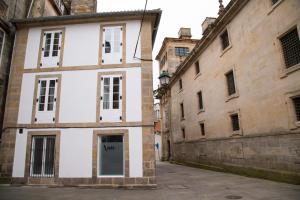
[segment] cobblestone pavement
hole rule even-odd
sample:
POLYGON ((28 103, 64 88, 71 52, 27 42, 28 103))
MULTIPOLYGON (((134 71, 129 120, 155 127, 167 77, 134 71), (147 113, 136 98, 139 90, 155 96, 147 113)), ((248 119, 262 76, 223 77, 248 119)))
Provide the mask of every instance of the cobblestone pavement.
POLYGON ((75 188, 55 188, 24 186, 19 187, 5 186, 0 186, 0 200, 59 200, 107 200, 197 200, 222 200, 231 199, 254 200, 300 200, 300 186, 281 183, 229 174, 205 170, 183 166, 166 163, 158 163, 157 174, 158 184, 158 188, 154 190, 143 190, 139 189, 135 190, 115 189, 99 189, 75 188))

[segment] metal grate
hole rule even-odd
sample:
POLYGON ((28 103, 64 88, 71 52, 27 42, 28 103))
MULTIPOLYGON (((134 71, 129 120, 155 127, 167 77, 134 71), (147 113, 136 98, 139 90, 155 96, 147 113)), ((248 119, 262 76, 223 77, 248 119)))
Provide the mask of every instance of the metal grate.
POLYGON ((227 48, 229 45, 229 39, 228 32, 226 29, 226 31, 222 33, 220 37, 221 37, 222 45, 223 50, 227 48))
POLYGON ((233 131, 237 131, 240 130, 239 121, 239 119, 238 114, 235 114, 231 115, 231 117, 232 127, 233 131))
POLYGON ((229 96, 235 93, 236 93, 235 84, 234 76, 233 71, 231 71, 227 73, 226 76, 227 82, 228 94, 229 96))
POLYGON ((297 98, 293 98, 294 105, 296 117, 297 122, 298 121, 300 121, 300 97, 295 97, 297 98))
POLYGON ((294 28, 294 29, 285 35, 281 38, 280 39, 283 51, 284 58, 285 62, 287 68, 291 67, 299 63, 300 63, 300 42, 298 33, 297 28, 294 28))
POLYGON ((198 101, 199 109, 202 110, 203 109, 203 105, 202 92, 200 91, 196 94, 198 94, 198 101))
POLYGON ((39 178, 46 177, 53 177, 54 175, 54 167, 55 147, 55 136, 33 136, 32 141, 31 159, 30 168, 30 176, 39 178))

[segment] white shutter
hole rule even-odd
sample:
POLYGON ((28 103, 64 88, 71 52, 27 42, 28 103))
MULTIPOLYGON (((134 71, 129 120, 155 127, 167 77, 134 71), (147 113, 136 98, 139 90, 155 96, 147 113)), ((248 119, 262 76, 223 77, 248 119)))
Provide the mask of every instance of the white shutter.
POLYGON ((54 78, 43 78, 38 81, 38 87, 36 103, 35 123, 55 123, 56 119, 55 118, 57 93, 58 79, 54 78))
POLYGON ((102 75, 100 85, 101 83, 101 87, 100 108, 100 117, 99 115, 100 122, 119 122, 123 120, 122 117, 122 76, 120 75, 114 75, 112 76, 103 76, 102 75))
POLYGON ((43 37, 42 49, 41 54, 41 60, 40 67, 43 68, 53 67, 57 67, 60 65, 59 60, 60 62, 61 45, 62 35, 62 31, 60 30, 56 30, 58 31, 45 31, 43 37))
POLYGON ((102 63, 105 64, 121 64, 122 62, 122 50, 123 52, 122 44, 123 46, 122 39, 123 41, 122 35, 123 29, 122 31, 122 26, 116 26, 114 27, 107 27, 103 28, 103 32, 102 59, 102 63))

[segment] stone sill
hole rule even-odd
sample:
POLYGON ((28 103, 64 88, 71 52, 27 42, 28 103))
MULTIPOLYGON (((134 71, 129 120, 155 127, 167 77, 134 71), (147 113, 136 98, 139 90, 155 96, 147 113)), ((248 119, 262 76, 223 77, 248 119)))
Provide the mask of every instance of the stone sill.
POLYGON ((195 75, 194 80, 196 80, 200 75, 201 77, 201 72, 199 72, 199 73, 195 75))
POLYGON ((230 101, 232 99, 238 98, 239 96, 239 94, 237 92, 233 94, 229 96, 228 95, 225 101, 226 102, 230 101))
POLYGON ((221 57, 228 51, 232 48, 231 42, 230 45, 226 48, 223 50, 222 51, 220 57, 221 57))
POLYGON ((290 74, 296 71, 300 70, 300 63, 297 64, 293 66, 288 68, 284 67, 283 69, 280 77, 281 79, 286 77, 290 74))
POLYGON ((279 0, 276 4, 272 5, 271 9, 268 11, 267 15, 270 15, 281 3, 285 0, 279 0))
POLYGON ((198 114, 205 112, 205 109, 201 109, 197 111, 199 112, 196 114, 200 115, 198 114))

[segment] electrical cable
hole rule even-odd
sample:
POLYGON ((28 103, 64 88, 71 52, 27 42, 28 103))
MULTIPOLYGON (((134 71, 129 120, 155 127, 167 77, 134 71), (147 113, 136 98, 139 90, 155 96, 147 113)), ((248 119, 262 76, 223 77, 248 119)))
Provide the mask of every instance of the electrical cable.
POLYGON ((151 59, 145 59, 136 57, 136 53, 140 37, 142 28, 145 15, 147 4, 148 0, 146 0, 144 9, 142 17, 140 29, 136 44, 133 58, 136 59, 143 61, 154 61, 151 59))

